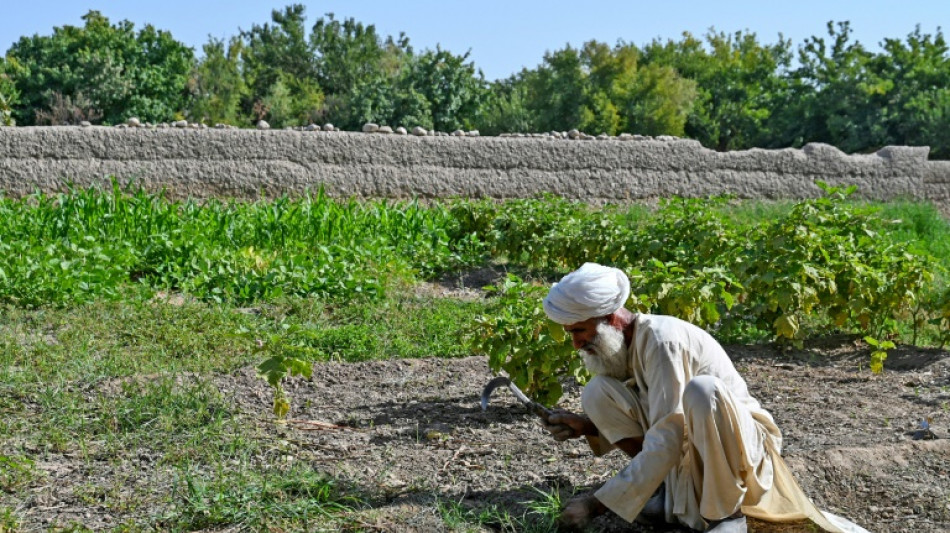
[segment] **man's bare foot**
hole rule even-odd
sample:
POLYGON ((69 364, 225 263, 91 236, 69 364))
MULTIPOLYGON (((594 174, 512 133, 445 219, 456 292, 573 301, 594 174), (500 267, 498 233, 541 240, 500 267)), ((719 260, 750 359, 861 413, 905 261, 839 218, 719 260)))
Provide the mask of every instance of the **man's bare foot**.
POLYGON ((573 529, 581 529, 590 524, 593 518, 607 512, 607 508, 591 493, 586 493, 572 498, 566 505, 559 518, 558 524, 560 529, 572 530, 573 529))

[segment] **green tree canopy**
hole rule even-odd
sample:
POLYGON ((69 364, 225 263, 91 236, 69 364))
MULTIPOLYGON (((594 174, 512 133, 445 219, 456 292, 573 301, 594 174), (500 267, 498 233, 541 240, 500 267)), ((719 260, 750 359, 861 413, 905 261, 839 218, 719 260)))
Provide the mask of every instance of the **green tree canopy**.
POLYGON ((710 30, 703 41, 685 32, 681 41, 663 41, 655 40, 644 48, 644 63, 673 68, 681 76, 695 82, 696 98, 689 113, 684 131, 687 136, 697 139, 704 145, 721 151, 752 147, 768 138, 768 125, 777 101, 785 94, 787 82, 782 74, 790 62, 790 42, 782 40, 773 45, 761 45, 753 33, 727 34, 710 30))
POLYGON ((488 135, 497 135, 501 133, 540 131, 535 116, 527 107, 528 98, 526 85, 519 82, 517 76, 512 76, 506 79, 492 82, 486 92, 486 98, 481 109, 481 113, 477 119, 477 129, 488 135))
POLYGON ((477 128, 487 134, 579 129, 591 134, 628 132, 641 134, 686 136, 719 151, 756 147, 777 148, 824 141, 849 153, 870 152, 888 144, 930 145, 933 158, 950 158, 950 50, 941 30, 934 35, 922 33, 919 27, 902 39, 886 37, 876 53, 853 39, 849 22, 828 22, 826 35, 807 38, 793 54, 791 42, 780 35, 775 43, 763 43, 751 32, 724 33, 711 29, 701 38, 685 32, 679 40, 654 40, 640 47, 621 41, 612 46, 595 40, 546 52, 539 66, 488 84, 467 53, 459 55, 442 49, 414 51, 405 35, 381 36, 374 25, 324 14, 309 29, 303 4, 292 4, 271 12, 271 20, 227 39, 209 39, 198 62, 192 50, 149 24, 137 31, 129 20, 113 24, 98 11, 88 11, 82 27, 55 27, 51 35, 20 38, 0 61, 0 124, 63 124, 89 120, 113 125, 132 116, 155 122, 187 117, 195 121, 251 126, 262 118, 276 127, 328 122, 348 130, 359 130, 364 122, 444 130, 477 128))
POLYGON ((0 126, 11 126, 15 125, 15 121, 13 117, 13 109, 19 101, 19 94, 14 84, 12 76, 18 65, 15 59, 6 59, 0 55, 0 126))
POLYGON ((377 33, 374 25, 365 25, 351 18, 339 21, 330 13, 315 23, 311 37, 319 67, 319 80, 329 95, 322 114, 330 121, 349 129, 359 129, 365 121, 396 125, 404 119, 426 126, 425 118, 431 113, 430 105, 421 94, 408 87, 402 93, 398 88, 414 52, 404 34, 395 39, 390 36, 384 39, 377 33))
POLYGON ((272 24, 256 25, 241 35, 245 42, 241 55, 245 82, 249 90, 243 104, 244 112, 254 120, 267 119, 275 126, 280 126, 304 123, 315 120, 324 102, 324 94, 318 81, 318 65, 312 43, 308 41, 305 26, 305 7, 295 3, 281 11, 272 11, 272 24))
POLYGON ((241 124, 240 102, 249 94, 242 75, 240 56, 244 43, 235 36, 226 45, 223 40, 211 38, 203 47, 204 55, 198 63, 192 75, 190 87, 193 98, 189 111, 189 116, 192 120, 212 124, 218 123, 241 124))
POLYGON ((317 19, 310 37, 310 42, 316 56, 317 78, 320 84, 328 94, 345 95, 360 85, 376 80, 382 75, 394 75, 400 66, 399 57, 402 53, 411 51, 407 38, 402 34, 397 41, 390 37, 384 42, 377 33, 374 25, 364 25, 351 17, 342 21, 336 19, 333 13, 329 13, 324 17, 317 19))
POLYGON ((903 41, 896 39, 884 39, 884 54, 879 55, 873 65, 880 78, 891 81, 886 98, 886 121, 887 135, 885 141, 889 144, 930 145, 933 155, 943 159, 950 157, 950 61, 947 44, 941 31, 934 36, 921 34, 919 26, 903 41))
POLYGON ((471 128, 477 121, 487 90, 487 85, 480 71, 476 73, 474 65, 467 61, 468 54, 458 56, 437 47, 435 51, 427 50, 417 55, 410 50, 400 56, 401 68, 391 76, 381 72, 377 77, 360 83, 348 99, 352 112, 350 122, 356 124, 368 121, 391 125, 416 126, 443 131, 449 131, 459 128, 471 128))
POLYGON ((397 111, 397 121, 410 126, 414 125, 412 119, 418 120, 418 124, 444 131, 449 131, 459 128, 471 128, 485 98, 487 85, 481 72, 477 71, 473 63, 467 61, 469 54, 455 55, 438 47, 409 58, 397 85, 398 95, 418 95, 418 98, 401 99, 397 111), (424 103, 421 109, 416 102, 424 103))
POLYGON ((578 50, 568 45, 564 49, 553 52, 546 52, 542 63, 537 69, 521 71, 521 80, 527 88, 527 109, 536 116, 538 129, 545 131, 570 129, 580 126, 582 119, 582 112, 584 104, 585 82, 585 75, 578 50))
POLYGON ((84 27, 65 26, 55 28, 51 36, 22 37, 7 53, 20 64, 11 77, 21 97, 14 109, 15 118, 23 124, 35 124, 38 120, 53 123, 73 117, 101 118, 104 123, 118 123, 132 116, 151 121, 169 120, 183 110, 187 94, 186 87, 194 62, 193 50, 174 39, 171 34, 147 24, 136 33, 133 23, 126 20, 113 25, 99 11, 90 11, 83 17, 84 27))
POLYGON ((561 50, 546 54, 543 63, 536 70, 524 70, 518 80, 526 86, 526 108, 536 116, 536 126, 545 131, 577 128, 592 133, 616 134, 625 131, 653 135, 683 135, 687 115, 695 97, 694 82, 685 79, 669 66, 640 64, 640 52, 635 46, 621 43, 612 48, 602 42, 590 41, 578 50, 569 45, 561 50))
POLYGON ((836 145, 846 152, 855 152, 871 146, 880 146, 887 136, 883 124, 884 109, 881 98, 893 88, 891 80, 879 78, 870 67, 875 57, 861 43, 850 41, 851 28, 848 22, 835 24, 830 21, 827 26, 830 43, 820 37, 810 37, 798 50, 800 66, 791 73, 790 95, 781 120, 777 123, 778 138, 787 144, 798 145, 807 142, 822 142, 836 145))
POLYGON ((392 94, 387 85, 402 70, 403 56, 412 51, 405 37, 381 39, 373 25, 364 25, 351 18, 340 21, 331 13, 318 19, 308 35, 306 29, 305 6, 294 3, 280 11, 272 11, 272 24, 256 25, 241 34, 245 44, 241 55, 243 72, 249 91, 243 106, 244 112, 256 118, 266 118, 277 125, 323 120, 330 121, 348 129, 357 128, 367 116, 391 116, 393 112, 392 94))

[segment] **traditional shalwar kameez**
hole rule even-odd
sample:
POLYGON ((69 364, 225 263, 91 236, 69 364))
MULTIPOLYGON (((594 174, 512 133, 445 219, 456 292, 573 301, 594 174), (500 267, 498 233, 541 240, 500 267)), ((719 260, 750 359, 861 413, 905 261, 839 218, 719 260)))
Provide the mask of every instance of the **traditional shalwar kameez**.
POLYGON ((584 389, 582 400, 584 410, 600 432, 598 437, 587 437, 594 454, 607 453, 618 440, 635 437, 643 439, 642 451, 624 468, 595 493, 596 498, 625 520, 633 521, 654 492, 665 482, 665 512, 668 523, 678 522, 700 531, 706 528, 708 520, 718 520, 739 512, 768 521, 790 521, 808 518, 827 531, 861 532, 865 530, 841 518, 818 510, 798 486, 781 457, 782 436, 771 415, 749 393, 747 385, 719 343, 703 329, 673 317, 641 314, 636 317, 629 349, 628 378, 625 382, 598 375, 584 389))

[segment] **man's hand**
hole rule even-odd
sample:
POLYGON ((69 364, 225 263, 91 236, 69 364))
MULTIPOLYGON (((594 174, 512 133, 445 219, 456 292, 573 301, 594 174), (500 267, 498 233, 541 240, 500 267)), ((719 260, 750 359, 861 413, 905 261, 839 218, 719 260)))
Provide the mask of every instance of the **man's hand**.
POLYGON ((581 529, 587 526, 596 517, 608 511, 607 507, 598 500, 592 493, 578 495, 571 499, 565 507, 560 516, 558 522, 559 528, 566 529, 581 529))
POLYGON ((597 435, 598 431, 588 417, 582 415, 578 415, 562 409, 555 409, 543 422, 544 428, 550 432, 556 441, 562 441, 587 435, 597 435))

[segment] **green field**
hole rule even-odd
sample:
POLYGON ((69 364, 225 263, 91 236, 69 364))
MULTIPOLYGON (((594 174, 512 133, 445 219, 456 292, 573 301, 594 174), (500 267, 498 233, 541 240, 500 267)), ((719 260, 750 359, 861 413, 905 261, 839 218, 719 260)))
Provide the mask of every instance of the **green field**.
MULTIPOLYGON (((213 379, 256 364, 278 352, 306 362, 460 356, 492 352, 496 340, 524 342, 523 359, 492 354, 493 365, 542 365, 541 356, 553 353, 536 308, 544 284, 588 260, 624 267, 635 286, 630 306, 689 318, 731 341, 793 343, 834 332, 925 345, 945 344, 950 323, 947 270, 950 265, 950 225, 932 206, 909 203, 869 205, 849 200, 841 190, 820 199, 779 205, 726 200, 671 200, 655 210, 626 206, 595 208, 554 198, 499 202, 458 200, 437 203, 337 201, 318 193, 306 198, 246 203, 168 201, 157 195, 115 188, 0 201, 0 531, 18 531, 25 494, 48 483, 37 463, 54 454, 78 457, 90 469, 130 461, 163 466, 155 479, 117 478, 106 484, 92 482, 76 496, 136 519, 111 525, 117 531, 214 529, 235 526, 251 530, 307 530, 312 523, 346 525, 350 510, 362 507, 367 496, 312 470, 277 466, 284 445, 244 417, 213 384, 213 379), (418 290, 421 285, 487 266, 511 273, 488 298, 442 298, 418 290)), ((439 507, 447 523, 480 520, 448 502, 439 507)), ((539 397, 558 398, 549 380, 525 382, 539 397)), ((536 504, 551 517, 558 506, 542 493, 536 504)), ((520 517, 506 517, 518 529, 520 517)))

